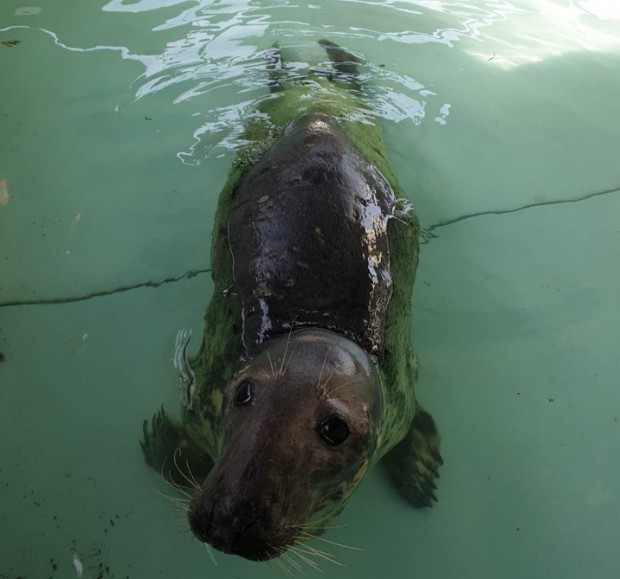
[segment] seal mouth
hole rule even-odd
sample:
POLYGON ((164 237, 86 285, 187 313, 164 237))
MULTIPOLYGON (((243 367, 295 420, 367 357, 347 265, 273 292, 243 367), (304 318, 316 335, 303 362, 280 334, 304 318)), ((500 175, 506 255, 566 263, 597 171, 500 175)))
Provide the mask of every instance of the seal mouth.
POLYGON ((198 537, 202 540, 209 543, 215 548, 225 553, 238 556, 255 561, 264 561, 276 558, 281 555, 285 548, 278 548, 268 543, 261 538, 261 520, 255 520, 235 535, 227 537, 218 536, 208 537, 198 537))
POLYGON ((262 521, 259 518, 248 525, 234 537, 229 553, 238 555, 251 560, 258 561, 263 561, 272 559, 280 555, 284 549, 279 549, 265 542, 260 536, 261 535, 262 521))

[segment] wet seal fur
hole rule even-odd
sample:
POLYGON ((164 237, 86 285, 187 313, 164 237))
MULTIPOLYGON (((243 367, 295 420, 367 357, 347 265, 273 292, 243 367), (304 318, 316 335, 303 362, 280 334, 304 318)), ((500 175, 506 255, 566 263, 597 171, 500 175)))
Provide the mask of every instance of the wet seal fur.
POLYGON ((438 433, 432 418, 416 401, 414 389, 417 365, 411 342, 411 298, 419 250, 419 223, 388 163, 380 133, 363 99, 357 73, 358 59, 329 41, 321 41, 333 65, 330 70, 315 71, 308 82, 291 81, 278 47, 269 52, 271 96, 259 105, 259 115, 248 123, 244 137, 248 144, 239 154, 220 197, 213 234, 212 259, 214 293, 206 313, 204 339, 198 355, 190 360, 185 353, 190 334, 179 332, 175 361, 182 383, 182 418, 177 422, 161 410, 144 427, 143 449, 148 463, 174 482, 195 490, 188 509, 189 526, 196 537, 222 551, 254 560, 265 560, 301 550, 309 556, 308 539, 322 532, 344 507, 368 470, 381 459, 400 494, 415 507, 431 506, 440 458, 438 433))

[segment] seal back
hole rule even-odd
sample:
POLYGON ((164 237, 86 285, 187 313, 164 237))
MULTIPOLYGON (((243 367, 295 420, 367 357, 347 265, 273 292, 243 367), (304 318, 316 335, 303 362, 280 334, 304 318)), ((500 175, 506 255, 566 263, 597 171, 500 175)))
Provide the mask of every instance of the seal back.
POLYGON ((233 192, 228 225, 228 241, 233 260, 235 287, 242 301, 243 341, 248 355, 252 356, 263 343, 295 327, 320 327, 341 333, 361 346, 367 353, 376 358, 383 348, 386 312, 392 291, 387 226, 395 200, 393 191, 386 179, 350 143, 336 120, 316 111, 305 115, 290 123, 258 162, 246 173, 233 192))

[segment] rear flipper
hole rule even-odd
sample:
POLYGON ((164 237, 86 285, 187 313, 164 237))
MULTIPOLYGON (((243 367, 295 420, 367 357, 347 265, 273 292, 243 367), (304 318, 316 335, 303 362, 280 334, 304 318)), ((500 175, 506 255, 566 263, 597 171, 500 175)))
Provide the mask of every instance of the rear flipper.
POLYGON ((326 39, 321 39, 318 42, 321 47, 326 50, 327 55, 332 62, 333 67, 340 73, 346 75, 359 75, 358 66, 361 62, 359 58, 352 54, 333 42, 326 39))
POLYGON ((191 487, 202 483, 213 465, 212 459, 204 453, 196 450, 181 424, 174 421, 167 416, 163 408, 154 415, 150 423, 145 419, 143 426, 144 440, 140 442, 147 464, 162 474, 165 479, 180 487, 191 487))
POLYGON ((443 462, 440 452, 440 437, 432 416, 423 409, 418 407, 412 424, 405 438, 388 453, 383 460, 390 478, 402 497, 416 508, 432 506, 433 501, 438 501, 433 491, 437 488, 434 479, 439 478, 438 469, 443 462))
POLYGON ((265 57, 268 62, 266 69, 269 71, 269 80, 268 84, 271 93, 279 92, 285 89, 286 69, 279 43, 275 42, 271 48, 265 52, 265 57))
POLYGON ((318 43, 326 52, 332 64, 332 66, 336 72, 330 76, 330 80, 343 82, 348 84, 350 88, 358 90, 360 89, 358 65, 362 62, 359 58, 352 54, 333 42, 326 39, 321 39, 318 43))

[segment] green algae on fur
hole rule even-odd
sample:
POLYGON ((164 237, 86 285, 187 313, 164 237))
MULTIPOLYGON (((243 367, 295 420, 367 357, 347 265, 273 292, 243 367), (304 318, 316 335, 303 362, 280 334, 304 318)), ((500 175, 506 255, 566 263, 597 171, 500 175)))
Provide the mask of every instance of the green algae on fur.
MULTIPOLYGON (((319 77, 303 83, 285 83, 261 102, 240 139, 241 144, 219 198, 214 224, 211 250, 213 294, 205 315, 205 328, 201 349, 189 363, 195 381, 192 404, 181 408, 181 422, 176 422, 161 411, 154 417, 151 428, 145 426, 144 452, 150 465, 159 469, 163 461, 174 462, 179 448, 181 458, 169 472, 170 478, 183 485, 188 478, 205 478, 222 452, 222 405, 225 390, 247 357, 242 338, 242 301, 235 287, 231 249, 229 245, 229 221, 233 192, 291 123, 305 115, 324 115, 337 121, 353 148, 386 179, 397 201, 408 198, 395 176, 388 160, 380 128, 369 104, 349 85, 319 77)), ((343 475, 341 484, 317 503, 306 524, 315 534, 343 509, 367 471, 383 457, 391 479, 402 496, 415 507, 430 506, 435 498, 434 492, 437 469, 442 461, 439 452, 439 437, 431 416, 420 407, 415 396, 417 362, 411 341, 411 299, 419 253, 419 225, 414 210, 400 210, 395 206, 387 223, 392 290, 385 316, 383 347, 375 356, 381 400, 381 416, 373 425, 375 441, 372 454, 361 458, 350 473, 343 475)), ((270 364, 284 364, 284 360, 270 360, 270 364)))

